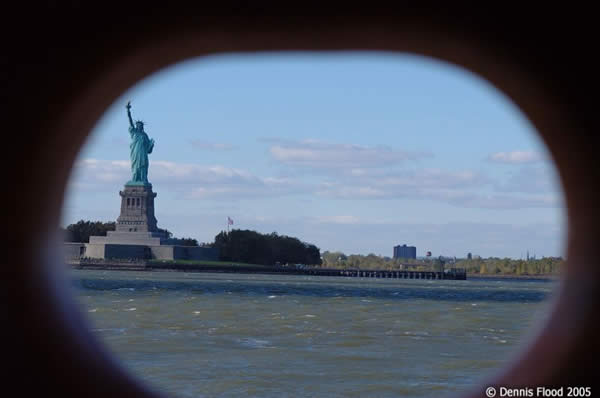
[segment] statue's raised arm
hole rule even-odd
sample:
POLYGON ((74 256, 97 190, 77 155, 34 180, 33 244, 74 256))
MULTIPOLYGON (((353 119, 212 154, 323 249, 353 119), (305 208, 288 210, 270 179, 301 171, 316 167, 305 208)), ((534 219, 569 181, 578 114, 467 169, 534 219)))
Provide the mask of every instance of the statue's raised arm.
POLYGON ((131 106, 131 104, 129 100, 126 106, 128 119, 130 124, 131 129, 132 128, 134 128, 134 124, 132 119, 130 110, 131 106))

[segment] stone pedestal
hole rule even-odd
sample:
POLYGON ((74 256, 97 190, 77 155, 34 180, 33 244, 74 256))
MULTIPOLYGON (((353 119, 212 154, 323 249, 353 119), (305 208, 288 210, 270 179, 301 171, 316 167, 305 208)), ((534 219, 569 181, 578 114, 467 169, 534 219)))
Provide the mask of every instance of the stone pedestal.
POLYGON ((145 184, 143 185, 125 185, 124 190, 119 192, 121 199, 121 208, 119 217, 117 219, 116 232, 122 233, 127 232, 157 232, 157 222, 154 211, 154 198, 158 195, 152 189, 152 184, 145 184))
POLYGON ((66 247, 72 257, 78 250, 81 257, 109 259, 154 259, 173 260, 177 259, 196 260, 204 260, 217 261, 219 254, 218 250, 213 248, 177 246, 168 243, 166 234, 158 230, 156 218, 154 212, 154 199, 157 195, 152 189, 152 184, 128 183, 120 193, 121 199, 121 210, 116 225, 116 231, 107 231, 107 236, 90 236, 89 243, 85 243, 83 247, 66 247))
POLYGON ((121 209, 120 214, 117 220, 115 231, 109 231, 106 236, 91 236, 89 244, 115 244, 132 245, 155 246, 160 245, 167 237, 164 233, 158 231, 157 222, 154 212, 154 200, 157 195, 152 189, 152 184, 141 184, 133 185, 127 184, 119 194, 121 197, 121 209))

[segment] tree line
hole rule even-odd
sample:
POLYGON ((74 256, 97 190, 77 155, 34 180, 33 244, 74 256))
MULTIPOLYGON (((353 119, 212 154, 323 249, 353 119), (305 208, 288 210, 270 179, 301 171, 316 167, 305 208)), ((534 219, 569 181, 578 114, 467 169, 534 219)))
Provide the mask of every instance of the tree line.
POLYGON ((347 255, 342 252, 336 251, 335 252, 325 251, 322 255, 322 267, 340 269, 354 269, 377 270, 399 270, 405 268, 405 264, 410 264, 412 270, 429 270, 431 265, 419 260, 411 259, 395 259, 388 257, 381 256, 371 253, 366 255, 354 254, 347 255))
MULTIPOLYGON (((297 238, 284 235, 279 235, 275 232, 268 234, 262 234, 256 231, 235 229, 229 232, 221 232, 214 237, 214 242, 201 244, 206 247, 215 247, 219 249, 221 261, 227 261, 266 265, 289 264, 321 265, 320 249, 314 245, 303 242, 297 238)), ((87 221, 81 220, 74 224, 70 224, 62 230, 66 242, 89 242, 89 236, 106 236, 108 231, 114 231, 116 227, 116 222, 87 221)), ((173 234, 164 228, 159 230, 167 234, 168 238, 164 244, 191 246, 199 246, 198 240, 191 238, 172 238, 173 234)))
MULTIPOLYGON (((326 251, 321 254, 317 246, 303 242, 297 238, 284 235, 279 235, 275 232, 268 234, 262 234, 256 231, 235 229, 227 233, 223 231, 214 237, 214 242, 201 244, 204 246, 215 247, 219 249, 221 261, 227 261, 266 265, 303 264, 327 268, 348 269, 366 269, 392 270, 411 269, 420 271, 441 270, 449 268, 465 268, 467 273, 487 275, 553 275, 558 273, 564 265, 564 260, 560 257, 546 257, 528 260, 492 257, 488 258, 459 259, 451 262, 441 259, 395 259, 374 254, 362 255, 355 254, 347 255, 338 251, 334 252, 326 251)), ((66 242, 89 242, 89 236, 106 236, 107 232, 116 230, 116 222, 87 221, 81 220, 62 229, 66 242)), ((168 235, 167 244, 190 246, 200 246, 195 238, 174 238, 172 233, 166 229, 159 229, 168 235)))
POLYGON ((297 238, 284 235, 279 235, 275 232, 268 234, 262 234, 256 231, 235 229, 227 233, 223 231, 216 236, 213 245, 220 250, 220 260, 225 261, 241 262, 253 264, 272 265, 298 264, 315 265, 321 265, 320 249, 314 245, 303 242, 297 238))
POLYGON ((420 271, 454 268, 465 268, 467 273, 487 275, 553 275, 558 274, 564 265, 564 259, 560 257, 546 257, 528 260, 492 257, 488 258, 460 259, 453 261, 437 258, 425 260, 419 259, 395 259, 374 254, 362 255, 347 255, 341 252, 333 252, 325 251, 322 255, 322 267, 342 269, 346 268, 372 270, 376 269, 383 270, 395 270, 408 269, 420 271))
POLYGON ((490 258, 464 259, 456 262, 456 267, 465 268, 468 273, 478 274, 521 275, 557 275, 564 266, 565 262, 562 257, 543 257, 539 259, 530 259, 528 260, 492 257, 490 258))

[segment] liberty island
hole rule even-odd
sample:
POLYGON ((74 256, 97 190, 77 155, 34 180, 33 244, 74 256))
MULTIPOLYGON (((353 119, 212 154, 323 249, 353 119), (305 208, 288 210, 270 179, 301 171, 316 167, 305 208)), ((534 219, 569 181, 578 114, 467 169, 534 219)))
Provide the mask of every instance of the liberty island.
POLYGON ((322 269, 318 267, 308 267, 304 265, 288 267, 248 264, 243 265, 223 262, 216 264, 206 264, 219 260, 220 249, 216 247, 182 246, 170 239, 166 232, 159 228, 155 213, 155 199, 157 195, 148 179, 149 157, 155 147, 155 141, 149 137, 141 120, 133 120, 131 112, 131 102, 127 102, 126 108, 129 125, 128 130, 131 139, 129 147, 130 151, 131 178, 119 193, 121 200, 120 214, 116 221, 115 230, 106 232, 106 236, 89 236, 89 242, 65 243, 66 257, 80 267, 98 267, 110 269, 184 269, 188 271, 209 272, 273 273, 320 276, 332 276, 358 278, 429 279, 466 279, 465 269, 433 270, 424 271, 410 270, 398 270, 322 269), (195 264, 187 262, 177 264, 176 260, 194 260, 195 264), (163 260, 158 262, 148 260, 163 260))

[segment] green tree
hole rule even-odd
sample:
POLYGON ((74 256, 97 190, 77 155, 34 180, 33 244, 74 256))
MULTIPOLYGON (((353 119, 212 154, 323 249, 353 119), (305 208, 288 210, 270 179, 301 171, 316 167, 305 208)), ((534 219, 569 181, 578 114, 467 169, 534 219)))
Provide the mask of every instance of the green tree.
POLYGON ((85 243, 89 242, 89 236, 106 236, 108 231, 114 231, 116 227, 115 222, 88 221, 80 220, 76 224, 71 224, 66 228, 65 241, 70 242, 80 242, 85 243))
POLYGON ((167 238, 169 239, 173 237, 173 233, 171 232, 167 229, 157 228, 158 232, 162 232, 162 233, 166 234, 167 238))
POLYGON ((215 236, 214 247, 218 248, 220 252, 220 259, 224 261, 233 261, 257 264, 272 265, 277 263, 284 264, 298 264, 321 265, 321 257, 319 248, 312 244, 305 243, 294 237, 290 237, 285 235, 279 235, 275 232, 268 234, 262 234, 255 231, 234 229, 228 233, 222 232, 215 236))
POLYGON ((199 246, 197 239, 195 239, 190 237, 188 238, 168 238, 167 243, 172 245, 189 246, 199 246))

